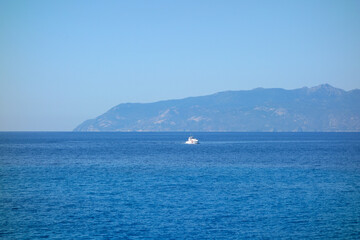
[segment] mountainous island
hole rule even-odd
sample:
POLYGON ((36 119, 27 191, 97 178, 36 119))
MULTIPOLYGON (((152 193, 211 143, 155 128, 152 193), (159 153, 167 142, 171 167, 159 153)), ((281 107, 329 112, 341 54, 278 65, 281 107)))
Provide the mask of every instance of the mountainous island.
POLYGON ((194 131, 224 131, 269 132, 320 131, 328 132, 333 131, 360 131, 360 89, 347 91, 325 84, 314 87, 289 90, 274 88, 269 89, 257 88, 252 90, 219 92, 211 95, 173 100, 169 100, 150 103, 126 103, 120 104, 94 119, 87 120, 74 129, 74 131, 194 131))

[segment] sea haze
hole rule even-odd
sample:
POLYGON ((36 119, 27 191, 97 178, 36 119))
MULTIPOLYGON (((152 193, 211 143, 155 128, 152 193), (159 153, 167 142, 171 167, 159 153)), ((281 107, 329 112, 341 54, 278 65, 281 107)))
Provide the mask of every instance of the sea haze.
POLYGON ((241 238, 298 239, 358 239, 360 235, 360 133, 193 133, 200 141, 200 145, 185 145, 188 133, 81 133, 77 132, 55 133, 15 133, 1 132, 0 140, 0 238, 5 239, 36 239, 40 238, 63 239, 87 239, 91 238, 114 239, 118 238, 141 239, 237 239, 241 238))

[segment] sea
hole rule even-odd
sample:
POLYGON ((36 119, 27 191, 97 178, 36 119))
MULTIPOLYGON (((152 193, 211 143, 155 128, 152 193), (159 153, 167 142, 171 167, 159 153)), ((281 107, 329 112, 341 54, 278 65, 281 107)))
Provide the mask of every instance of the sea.
POLYGON ((197 145, 184 144, 190 133, 160 132, 96 133, 62 132, 0 132, 0 239, 222 239, 360 239, 360 133, 191 133, 201 142, 197 145))

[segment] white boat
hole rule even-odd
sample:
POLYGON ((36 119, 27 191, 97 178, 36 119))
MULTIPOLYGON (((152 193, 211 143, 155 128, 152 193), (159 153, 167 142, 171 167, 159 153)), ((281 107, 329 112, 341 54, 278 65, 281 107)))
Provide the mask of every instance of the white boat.
POLYGON ((188 144, 198 144, 199 143, 198 139, 194 138, 193 138, 191 135, 185 143, 188 144))

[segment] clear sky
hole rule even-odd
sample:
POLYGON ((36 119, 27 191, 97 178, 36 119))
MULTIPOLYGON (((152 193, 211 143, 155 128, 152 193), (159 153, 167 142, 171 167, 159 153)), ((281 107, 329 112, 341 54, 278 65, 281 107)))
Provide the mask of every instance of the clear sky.
POLYGON ((114 1, 36 0, 28 1, 0 0, 0 131, 54 131, 71 130, 83 121, 98 116, 117 104, 127 102, 145 102, 204 95, 226 90, 244 90, 259 87, 278 87, 290 89, 327 83, 346 90, 360 88, 360 0, 338 0, 260 1, 256 0, 242 1, 211 0, 150 1, 144 0, 114 1))

